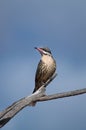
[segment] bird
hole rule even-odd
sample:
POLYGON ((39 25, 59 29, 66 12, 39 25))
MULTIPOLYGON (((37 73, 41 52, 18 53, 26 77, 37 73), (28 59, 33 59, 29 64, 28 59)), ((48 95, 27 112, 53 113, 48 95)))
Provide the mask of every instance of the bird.
POLYGON ((50 49, 47 47, 40 48, 36 47, 34 48, 39 51, 41 55, 41 58, 38 64, 35 76, 35 89, 34 87, 33 94, 35 92, 44 84, 52 77, 56 70, 56 63, 55 59, 54 59, 50 49))

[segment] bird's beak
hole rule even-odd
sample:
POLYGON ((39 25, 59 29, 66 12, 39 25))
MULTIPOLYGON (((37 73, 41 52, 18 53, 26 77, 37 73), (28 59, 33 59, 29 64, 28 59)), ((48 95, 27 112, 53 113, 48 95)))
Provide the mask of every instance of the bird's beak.
POLYGON ((35 49, 39 51, 41 55, 43 54, 43 50, 40 48, 34 47, 35 49))

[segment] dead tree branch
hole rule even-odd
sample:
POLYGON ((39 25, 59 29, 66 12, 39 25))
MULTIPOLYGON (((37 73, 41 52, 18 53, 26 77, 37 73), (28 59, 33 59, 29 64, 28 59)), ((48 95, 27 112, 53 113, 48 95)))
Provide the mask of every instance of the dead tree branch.
POLYGON ((43 97, 41 97, 35 100, 38 102, 46 101, 51 100, 62 98, 73 96, 84 94, 86 93, 86 88, 82 88, 84 89, 80 89, 72 91, 60 93, 55 94, 51 95, 47 95, 43 97))
POLYGON ((45 95, 45 88, 57 75, 58 74, 54 74, 45 84, 43 84, 41 88, 33 94, 30 95, 19 100, 15 102, 10 106, 6 108, 6 109, 1 112, 0 113, 0 129, 2 127, 11 119, 21 110, 25 107, 28 106, 32 105, 31 104, 31 102, 36 101, 36 99, 41 97, 45 95))
POLYGON ((46 96, 45 93, 45 87, 55 78, 57 74, 55 74, 52 78, 48 80, 46 84, 45 84, 37 91, 33 94, 32 94, 29 96, 23 98, 15 102, 10 106, 1 112, 0 113, 0 128, 2 127, 11 119, 20 111, 27 106, 30 106, 31 102, 38 102, 51 100, 61 98, 73 96, 80 95, 86 93, 86 88, 78 90, 71 91, 67 92, 59 93, 51 95, 46 96))

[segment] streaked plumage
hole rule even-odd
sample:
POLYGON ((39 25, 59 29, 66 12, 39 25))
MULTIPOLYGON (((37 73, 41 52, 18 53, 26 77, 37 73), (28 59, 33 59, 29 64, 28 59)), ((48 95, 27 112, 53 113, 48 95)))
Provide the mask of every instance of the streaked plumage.
POLYGON ((49 48, 35 48, 41 53, 41 57, 42 56, 40 61, 38 65, 35 77, 35 87, 33 93, 37 90, 45 83, 46 83, 47 80, 51 77, 53 77, 51 76, 55 73, 56 69, 56 63, 53 57, 49 48))

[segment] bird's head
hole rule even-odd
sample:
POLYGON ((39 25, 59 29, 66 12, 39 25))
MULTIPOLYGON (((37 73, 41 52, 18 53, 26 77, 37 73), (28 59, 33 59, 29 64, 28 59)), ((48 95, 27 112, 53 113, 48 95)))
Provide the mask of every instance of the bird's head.
POLYGON ((49 48, 48 47, 40 48, 35 47, 35 49, 37 49, 43 57, 43 55, 50 55, 51 57, 52 54, 49 48))

